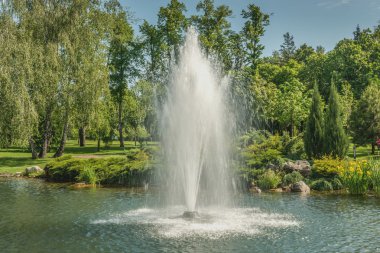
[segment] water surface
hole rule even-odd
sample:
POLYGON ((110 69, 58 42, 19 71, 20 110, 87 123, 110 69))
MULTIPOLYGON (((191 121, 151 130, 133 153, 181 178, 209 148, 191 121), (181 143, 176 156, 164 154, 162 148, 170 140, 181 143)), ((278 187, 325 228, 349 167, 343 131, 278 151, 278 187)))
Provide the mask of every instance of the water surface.
POLYGON ((259 195, 243 194, 235 196, 235 208, 200 208, 201 219, 194 221, 175 218, 183 212, 183 207, 176 206, 168 208, 158 207, 159 195, 153 191, 146 192, 139 189, 74 189, 61 184, 51 184, 37 180, 0 178, 0 252, 208 252, 380 252, 380 199, 372 197, 359 197, 324 195, 301 196, 296 194, 263 194, 259 195))

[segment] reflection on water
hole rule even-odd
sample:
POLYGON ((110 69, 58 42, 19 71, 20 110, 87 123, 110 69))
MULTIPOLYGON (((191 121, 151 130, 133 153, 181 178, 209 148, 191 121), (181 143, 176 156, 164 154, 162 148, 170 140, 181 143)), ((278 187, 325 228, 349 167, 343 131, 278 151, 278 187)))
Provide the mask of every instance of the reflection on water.
POLYGON ((372 197, 358 197, 322 195, 301 196, 296 194, 263 194, 259 195, 243 194, 235 197, 237 207, 226 209, 198 209, 202 218, 194 220, 175 218, 183 212, 183 207, 159 208, 151 204, 160 203, 157 199, 158 194, 141 190, 121 189, 86 189, 74 190, 63 184, 50 184, 37 180, 15 179, 0 179, 0 252, 286 252, 380 252, 380 199, 372 197))

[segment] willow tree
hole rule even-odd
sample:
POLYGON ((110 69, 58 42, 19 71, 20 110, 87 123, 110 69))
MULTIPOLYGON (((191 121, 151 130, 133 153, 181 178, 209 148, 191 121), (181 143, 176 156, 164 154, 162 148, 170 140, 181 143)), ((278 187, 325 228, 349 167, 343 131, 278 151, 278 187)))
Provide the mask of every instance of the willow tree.
POLYGON ((70 123, 76 123, 79 127, 84 128, 89 124, 91 116, 95 111, 96 106, 98 106, 98 100, 102 98, 105 91, 108 87, 108 70, 106 66, 106 52, 103 44, 105 39, 103 31, 102 22, 98 21, 102 18, 99 11, 99 3, 85 0, 76 0, 67 5, 67 13, 64 17, 67 25, 64 29, 60 38, 60 58, 63 71, 60 82, 59 93, 59 106, 61 114, 61 135, 58 148, 54 156, 58 157, 62 155, 64 150, 70 123))
POLYGON ((305 151, 309 158, 309 159, 322 157, 323 153, 324 133, 323 110, 323 106, 322 101, 317 85, 315 83, 313 94, 312 101, 308 118, 306 125, 306 128, 304 136, 304 143, 305 151))
POLYGON ((15 15, 12 11, 12 5, 3 3, 0 9, 0 60, 1 64, 0 69, 0 147, 10 146, 14 144, 19 145, 26 145, 36 126, 36 114, 33 102, 28 91, 28 83, 31 77, 31 68, 30 55, 32 51, 30 47, 30 39, 24 28, 19 26, 14 19, 15 15))

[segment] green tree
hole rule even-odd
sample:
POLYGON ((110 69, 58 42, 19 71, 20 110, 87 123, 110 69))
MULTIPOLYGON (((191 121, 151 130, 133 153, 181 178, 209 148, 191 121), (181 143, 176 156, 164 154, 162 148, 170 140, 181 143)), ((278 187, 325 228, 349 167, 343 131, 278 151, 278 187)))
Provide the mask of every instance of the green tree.
POLYGON ((307 122, 304 137, 304 141, 305 151, 309 158, 309 159, 322 157, 324 148, 324 133, 323 110, 323 105, 321 97, 319 93, 318 87, 315 83, 314 89, 310 111, 307 122))
POLYGON ((372 144, 372 154, 374 154, 375 149, 376 141, 380 136, 380 86, 378 80, 373 80, 370 85, 366 88, 360 98, 360 99, 351 116, 351 121, 350 128, 352 132, 353 138, 353 142, 360 145, 372 144))
POLYGON ((265 34, 265 27, 269 25, 269 15, 262 12, 260 8, 253 4, 247 6, 247 10, 243 10, 241 16, 246 20, 243 27, 241 34, 243 39, 243 47, 245 51, 245 62, 252 70, 256 70, 258 63, 260 57, 264 48, 264 47, 260 42, 261 37, 265 34))
POLYGON ((229 57, 228 50, 228 38, 231 33, 230 29, 231 25, 227 18, 233 14, 229 7, 225 5, 221 5, 217 7, 214 6, 214 0, 203 0, 198 3, 196 7, 197 11, 203 11, 203 15, 192 16, 192 20, 196 27, 199 33, 199 38, 201 43, 205 50, 206 55, 208 56, 211 54, 215 55, 223 64, 224 68, 227 70, 231 68, 231 61, 229 57))
POLYGON ((127 14, 118 2, 114 2, 114 4, 108 6, 108 12, 111 17, 111 29, 108 64, 110 71, 110 87, 111 93, 116 105, 118 113, 118 127, 120 147, 124 147, 124 138, 123 134, 125 126, 123 111, 125 113, 125 98, 129 90, 128 84, 134 80, 138 76, 139 72, 138 66, 137 64, 140 58, 141 49, 139 44, 134 41, 133 30, 127 19, 127 14))
POLYGON ((284 41, 281 47, 280 51, 283 62, 287 62, 294 57, 296 50, 296 48, 293 36, 288 32, 283 35, 284 39, 284 41))
POLYGON ((162 33, 165 43, 167 56, 169 67, 172 63, 172 51, 174 54, 174 58, 176 62, 179 55, 179 47, 183 40, 183 33, 187 26, 187 20, 184 14, 186 10, 185 4, 177 0, 170 0, 170 3, 165 7, 160 7, 158 15, 158 27, 162 33))
POLYGON ((344 130, 342 122, 342 118, 341 105, 339 100, 339 96, 335 86, 334 80, 332 80, 330 91, 330 94, 326 111, 325 121, 324 138, 324 150, 325 154, 331 155, 334 157, 342 158, 347 154, 349 144, 348 139, 344 130))

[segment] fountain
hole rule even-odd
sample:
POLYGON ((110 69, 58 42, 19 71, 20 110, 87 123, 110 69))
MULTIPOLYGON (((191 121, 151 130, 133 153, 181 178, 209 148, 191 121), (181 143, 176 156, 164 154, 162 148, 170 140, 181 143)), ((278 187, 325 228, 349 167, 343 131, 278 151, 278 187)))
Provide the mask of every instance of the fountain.
POLYGON ((190 28, 186 36, 177 65, 173 66, 170 82, 168 86, 167 100, 163 108, 161 130, 162 128, 162 145, 166 160, 167 174, 164 179, 168 186, 168 196, 171 204, 183 204, 187 207, 182 217, 189 218, 200 217, 196 209, 200 206, 219 206, 227 204, 230 200, 229 187, 230 178, 228 171, 229 126, 225 100, 226 81, 217 75, 218 71, 214 68, 209 60, 202 54, 198 40, 198 36, 195 30, 190 28))

